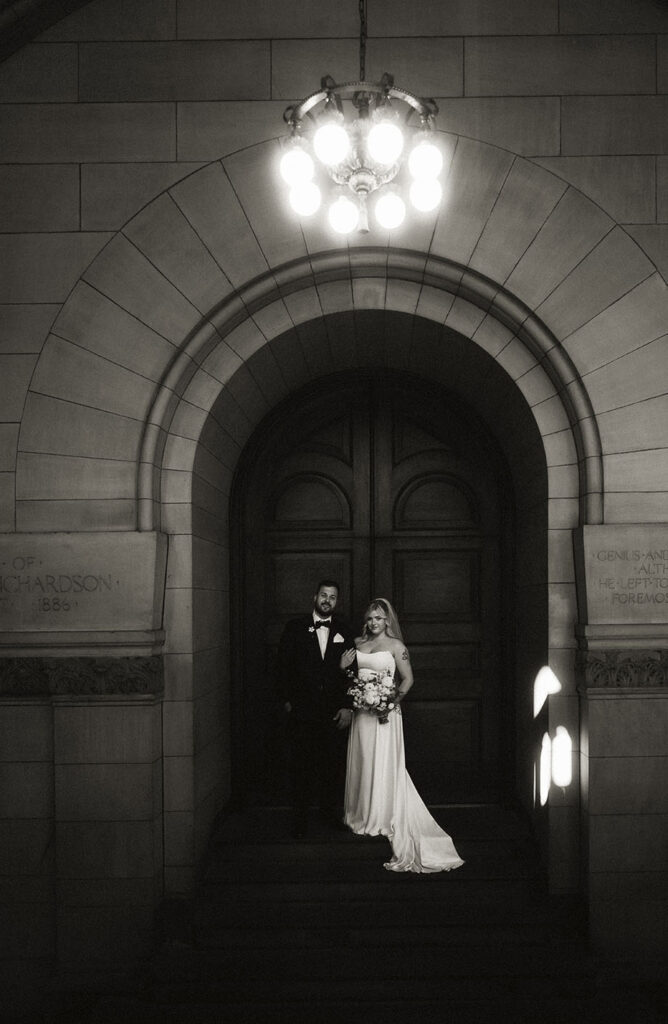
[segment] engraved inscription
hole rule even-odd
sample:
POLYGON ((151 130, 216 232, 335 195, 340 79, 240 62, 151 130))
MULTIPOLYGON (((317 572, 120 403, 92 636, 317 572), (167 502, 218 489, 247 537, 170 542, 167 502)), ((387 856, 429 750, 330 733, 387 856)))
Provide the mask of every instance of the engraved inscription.
POLYGON ((642 550, 644 549, 601 549, 593 553, 600 570, 597 581, 601 593, 608 596, 611 605, 659 605, 668 604, 668 549, 642 550))
POLYGON ((71 567, 71 571, 54 573, 47 571, 48 567, 42 558, 30 554, 13 556, 9 559, 0 560, 0 601, 25 601, 26 596, 30 598, 31 610, 37 613, 68 612, 76 608, 92 594, 110 592, 121 585, 121 581, 108 572, 88 571, 88 567, 71 567))
POLYGON ((162 613, 167 547, 166 539, 158 533, 72 533, 0 535, 0 633, 60 633, 72 631, 141 631, 159 628, 162 613))

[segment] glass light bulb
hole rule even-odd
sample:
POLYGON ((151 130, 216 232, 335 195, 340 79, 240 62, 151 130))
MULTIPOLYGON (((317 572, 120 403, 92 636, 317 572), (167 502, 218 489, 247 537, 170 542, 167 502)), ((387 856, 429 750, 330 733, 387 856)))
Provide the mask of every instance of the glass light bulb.
POLYGON ((390 192, 380 197, 376 203, 375 208, 375 214, 380 226, 388 230, 391 230, 398 227, 403 221, 405 216, 405 205, 401 197, 394 193, 390 192))
POLYGON ((408 163, 409 171, 415 179, 436 178, 442 170, 443 164, 443 157, 440 149, 434 143, 423 140, 414 147, 409 156, 408 163))
POLYGON ((367 150, 372 159, 380 164, 388 166, 394 164, 401 154, 405 142, 400 128, 393 121, 381 120, 372 126, 367 138, 367 150))
POLYGON ((280 174, 289 186, 295 186, 311 180, 314 174, 314 166, 312 158, 305 150, 298 146, 293 146, 285 150, 280 162, 280 174))
POLYGON ((338 123, 327 122, 319 127, 314 135, 313 144, 316 155, 326 166, 334 166, 343 162, 348 154, 350 147, 350 140, 344 127, 338 123))
POLYGON ((290 204, 295 212, 302 217, 310 216, 318 210, 321 200, 320 188, 312 182, 306 181, 292 188, 289 197, 290 204))
POLYGON ((331 226, 338 232, 342 234, 347 234, 354 230, 358 223, 359 217, 359 210, 357 205, 345 196, 341 196, 330 206, 328 215, 331 226))
POLYGON ((425 212, 433 211, 440 204, 442 197, 442 188, 440 182, 436 179, 417 179, 411 185, 409 194, 412 205, 418 210, 425 212))

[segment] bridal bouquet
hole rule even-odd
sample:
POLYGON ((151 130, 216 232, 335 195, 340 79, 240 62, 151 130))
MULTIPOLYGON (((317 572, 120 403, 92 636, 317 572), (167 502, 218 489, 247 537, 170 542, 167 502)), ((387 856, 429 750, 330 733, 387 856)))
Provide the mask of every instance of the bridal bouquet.
POLYGON ((394 709, 395 705, 396 690, 391 671, 387 670, 383 672, 365 671, 364 676, 356 676, 352 670, 347 673, 352 683, 347 692, 353 699, 353 706, 358 710, 362 710, 377 716, 380 724, 388 723, 388 713, 394 709))

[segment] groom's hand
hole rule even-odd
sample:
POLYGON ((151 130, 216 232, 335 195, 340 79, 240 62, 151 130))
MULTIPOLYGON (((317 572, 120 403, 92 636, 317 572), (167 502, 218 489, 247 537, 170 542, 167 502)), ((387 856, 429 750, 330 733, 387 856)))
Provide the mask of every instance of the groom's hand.
POLYGON ((337 728, 341 730, 349 728, 352 720, 353 713, 351 709, 341 708, 337 712, 333 719, 337 728))

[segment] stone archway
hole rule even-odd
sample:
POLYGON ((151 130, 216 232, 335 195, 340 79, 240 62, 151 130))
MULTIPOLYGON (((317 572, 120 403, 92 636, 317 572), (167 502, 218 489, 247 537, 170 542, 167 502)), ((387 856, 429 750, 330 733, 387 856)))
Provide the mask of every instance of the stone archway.
MULTIPOLYGON (((186 493, 193 507, 208 507, 209 521, 200 537, 196 526, 191 527, 192 546, 187 553, 186 587, 168 584, 167 613, 181 630, 192 614, 193 648, 203 643, 211 652, 217 625, 209 618, 214 607, 216 623, 224 616, 229 596, 224 586, 217 589, 217 603, 212 603, 210 589, 207 594, 209 634, 197 609, 197 551, 207 550, 203 562, 210 566, 212 550, 219 551, 219 567, 224 565, 229 540, 226 513, 221 511, 241 449, 256 423, 293 387, 330 370, 354 364, 351 354, 362 345, 357 325, 372 311, 357 310, 353 318, 342 310, 267 339, 286 322, 276 312, 284 307, 271 290, 269 307, 260 307, 256 282, 256 319, 264 316, 262 333, 253 319, 226 331, 221 308, 216 319, 216 336, 207 325, 201 335, 194 335, 185 368, 188 383, 177 382, 175 361, 170 387, 159 394, 156 405, 172 417, 169 431, 157 432, 152 422, 149 436, 156 449, 144 445, 143 478, 153 486, 161 475, 161 525, 168 533, 183 532, 174 514, 181 516, 186 493), (208 489, 211 485, 219 492, 215 528, 208 489), (215 453, 226 444, 226 464, 216 464, 215 453), (177 407, 173 393, 183 390, 183 396, 177 407), (193 369, 198 352, 199 369, 193 369)), ((546 369, 545 350, 550 353, 549 334, 532 324, 526 310, 519 307, 525 337, 538 336, 532 341, 542 358, 540 362, 505 324, 462 296, 434 289, 432 311, 438 298, 444 305, 444 328, 433 318, 430 331, 418 346, 414 328, 410 356, 423 371, 437 379, 449 366, 440 347, 443 338, 452 334, 450 311, 456 302, 456 316, 478 324, 474 346, 460 338, 465 348, 485 354, 490 365, 507 377, 503 359, 491 357, 487 347, 519 361, 518 373, 522 388, 539 388, 530 395, 536 406, 549 406, 548 418, 541 425, 549 441, 539 445, 544 460, 546 447, 556 489, 550 543, 562 546, 556 557, 567 564, 572 556, 562 548, 566 530, 577 523, 581 513, 577 448, 588 450, 581 464, 585 474, 600 467, 594 430, 576 444, 559 393, 567 387, 559 378, 567 359, 549 368, 559 385, 555 388, 546 369)), ((576 615, 572 568, 566 579, 550 580, 539 567, 539 579, 561 599, 552 616, 552 635, 565 637, 554 645, 551 660, 573 695, 575 684, 568 648, 573 645, 569 635, 576 615)), ((316 276, 316 284, 290 293, 300 301, 320 302, 330 289, 354 291, 349 279, 320 282, 316 276)), ((399 277, 381 285, 386 298, 384 316, 387 321, 394 284, 399 314, 406 296, 417 293, 418 285, 399 277)), ((535 672, 550 659, 546 645, 527 654, 525 689, 530 687, 535 672)), ((504 419, 513 404, 499 401, 492 407, 491 397, 487 415, 497 415, 511 437, 518 426, 504 419)), ((531 804, 532 755, 524 751, 525 777, 521 786, 525 803, 531 804)), ((405 366, 405 352, 393 351, 385 331, 386 358, 405 366)), ((360 283, 371 295, 381 282, 369 276, 368 264, 360 283)), ((582 486, 582 493, 592 493, 596 515, 600 493, 595 483, 582 486)), ((144 510, 159 508, 150 491, 142 495, 144 510)), ((474 297, 475 275, 467 275, 464 293, 474 297)), ((577 735, 577 710, 572 705, 569 723, 573 734, 577 735)), ((229 665, 219 664, 218 676, 229 680, 229 665)), ((506 321, 511 320, 512 299, 502 307, 506 321)), ((527 729, 522 744, 532 748, 531 730, 527 729)), ((209 823, 203 823, 199 842, 205 843, 209 823)), ((580 415, 587 412, 585 396, 581 396, 580 415)), ((329 257, 327 270, 330 275, 335 260, 329 257)), ((491 306, 488 294, 483 293, 485 306, 491 306)), ((365 254, 373 267, 374 255, 365 254)))
MULTIPOLYGON (((294 584, 307 564, 312 572, 330 572, 342 581, 344 606, 354 622, 371 593, 388 593, 409 624, 410 642, 422 642, 412 653, 417 675, 433 702, 415 712, 430 719, 436 710, 452 744, 460 747, 459 764, 426 770, 431 754, 426 752, 422 790, 431 801, 463 802, 520 797, 530 810, 531 763, 523 770, 532 741, 518 685, 548 661, 547 600, 547 470, 540 437, 522 395, 491 357, 453 331, 404 314, 368 311, 328 318, 328 335, 350 341, 345 354, 341 345, 339 369, 306 382, 266 414, 242 452, 234 474, 230 526, 230 606, 232 613, 232 659, 230 687, 236 713, 231 734, 233 790, 248 797, 281 801, 279 766, 282 752, 269 672, 279 616, 296 612, 308 594, 294 584), (435 523, 411 537, 390 511, 391 478, 432 468, 439 442, 428 432, 439 429, 444 459, 458 479, 467 473, 480 516, 487 524, 479 538, 470 522, 459 538, 451 527, 441 536, 435 523), (464 573, 455 610, 444 597, 443 616, 453 620, 438 652, 433 629, 428 642, 418 623, 415 587, 405 585, 425 559, 425 544, 435 559, 439 542, 442 547, 442 565, 464 573), (319 514, 320 502, 313 503, 301 529, 294 507, 287 523, 276 523, 266 489, 282 458, 287 460, 290 485, 304 473, 304 460, 314 460, 300 487, 311 487, 318 472, 339 495, 333 505, 348 510, 335 526, 309 521, 319 514), (465 659, 453 673, 446 702, 443 689, 453 657, 465 659), (311 449, 305 440, 322 419, 325 427, 311 449), (251 624, 261 615, 264 640, 259 640, 251 624), (343 498, 352 472, 356 500, 343 498), (373 498, 359 485, 374 480, 373 498), (351 399, 371 388, 376 397, 351 399), (484 751, 485 743, 496 759, 495 768, 484 751), (294 582, 286 592, 283 570, 294 582), (513 632, 533 639, 515 643, 513 632), (287 449, 278 439, 287 428, 287 449), (392 389, 404 395, 393 403, 392 389)), ((223 392, 211 413, 216 417, 227 400, 223 392)), ((414 779, 422 779, 413 749, 414 779)))
MULTIPOLYGON (((241 361, 285 331, 290 300, 326 316, 327 298, 334 301, 331 313, 379 308, 416 315, 454 328, 469 319, 471 340, 513 373, 521 391, 529 400, 541 395, 541 402, 557 397, 564 410, 578 456, 582 522, 602 522, 602 457, 593 408, 571 359, 537 317, 511 294, 477 273, 442 259, 430 258, 428 272, 423 269, 423 254, 360 248, 352 268, 345 253, 331 253, 274 269, 240 290, 195 331, 169 369, 151 409, 142 443, 140 466, 159 466, 161 437, 169 431, 174 395, 197 387, 200 380, 193 366, 198 363, 204 373, 227 357, 224 370, 233 374, 236 355, 241 361), (355 292, 363 299, 358 306, 354 301, 355 292), (534 370, 534 379, 524 379, 534 370), (419 313, 421 302, 426 312, 419 313)), ((141 472, 138 491, 140 529, 154 529, 154 474, 141 472)), ((229 379, 219 373, 211 375, 223 385, 229 379)))
MULTIPOLYGON (((666 285, 640 249, 601 209, 555 176, 525 160, 482 143, 447 136, 454 148, 448 202, 439 217, 429 217, 397 237, 373 233, 342 251, 335 239, 307 224, 300 231, 286 210, 273 204, 273 163, 279 148, 274 141, 245 149, 199 170, 157 198, 127 224, 88 268, 59 315, 34 373, 18 444, 16 521, 18 530, 90 528, 91 521, 116 529, 133 529, 137 522, 134 465, 139 424, 160 428, 150 417, 157 384, 166 385, 165 404, 177 398, 168 391, 198 369, 194 358, 168 372, 178 355, 225 308, 227 329, 248 319, 249 340, 242 353, 262 343, 264 324, 274 318, 270 334, 341 309, 395 307, 456 322, 460 309, 463 332, 492 347, 490 320, 474 321, 463 303, 470 272, 488 283, 478 306, 512 297, 548 329, 547 344, 554 360, 571 359, 560 379, 564 402, 584 384, 602 433, 602 453, 616 480, 623 474, 637 490, 611 489, 606 516, 629 518, 639 505, 645 473, 632 449, 620 447, 619 436, 633 423, 633 407, 656 393, 656 353, 665 325, 666 285), (71 460, 82 456, 119 461, 113 486, 102 496, 71 460), (44 480, 37 508, 23 476, 37 467, 60 478, 61 491, 44 480), (440 298, 443 262, 452 268, 447 312, 440 298), (83 452, 82 436, 97 436, 103 429, 106 446, 83 452), (64 509, 59 504, 64 489, 76 487, 77 507, 64 509), (613 402, 620 392, 627 394, 626 413, 615 413, 613 402), (397 273, 393 262, 413 253, 405 273, 397 273), (379 253, 367 274, 365 250, 379 253), (628 369, 633 360, 636 380, 631 388, 628 369), (273 280, 275 301, 266 303, 273 280), (48 446, 42 437, 50 418, 48 446)), ((499 336, 495 351, 510 364, 521 342, 511 334, 499 336)), ((646 438, 647 447, 664 448, 659 419, 646 438)), ((583 435, 595 424, 584 409, 575 413, 583 435)), ((195 344, 201 362, 206 350, 195 344)))
MULTIPOLYGON (((227 728, 224 707, 215 700, 214 726, 203 724, 228 656, 228 639, 219 635, 226 613, 226 590, 208 584, 226 576, 227 521, 209 511, 224 506, 239 452, 262 416, 291 389, 336 367, 340 353, 357 344, 346 317, 400 313, 432 324, 433 337, 419 352, 425 371, 437 373, 443 363, 439 331, 444 327, 488 355, 522 394, 537 427, 547 468, 548 570, 544 594, 549 598, 551 663, 563 683, 558 717, 577 735, 573 626, 577 618, 571 529, 634 514, 645 473, 641 453, 618 439, 632 430, 633 406, 653 393, 652 352, 665 329, 666 285, 636 244, 598 207, 550 173, 503 150, 462 138, 448 137, 454 150, 447 207, 397 237, 375 234, 342 250, 316 225, 297 226, 271 198, 275 141, 248 148, 201 169, 154 200, 111 241, 84 273, 58 317, 33 375, 18 442, 16 522, 18 531, 164 532, 170 543, 164 619, 166 628, 163 755, 166 779, 165 816, 167 885, 170 892, 188 888, 211 821, 225 796, 225 769, 209 770, 227 728), (623 415, 610 407, 611 394, 628 396, 623 415), (628 365, 643 366, 631 384, 628 365)), ((578 834, 576 787, 558 810, 565 832, 578 834)), ((556 885, 572 887, 578 867, 572 858, 556 885)), ((659 422, 643 444, 665 449, 659 422)))

